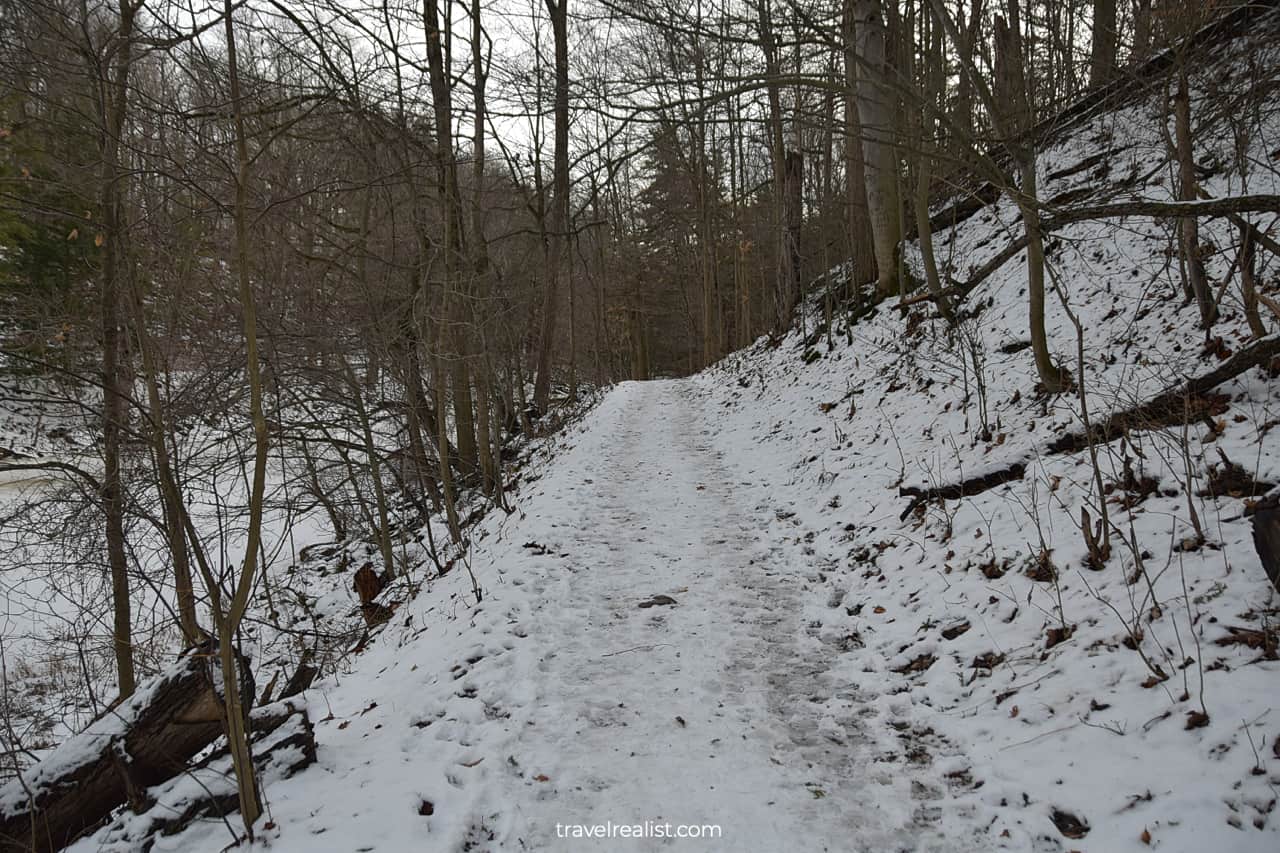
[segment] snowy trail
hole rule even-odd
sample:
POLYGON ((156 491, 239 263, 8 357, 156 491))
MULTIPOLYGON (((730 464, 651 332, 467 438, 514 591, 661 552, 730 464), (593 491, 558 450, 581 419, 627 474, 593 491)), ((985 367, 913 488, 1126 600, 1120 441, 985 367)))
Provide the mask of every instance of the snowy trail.
MULTIPOLYGON (((263 848, 285 853, 529 850, 733 850, 875 851, 972 849, 971 839, 942 835, 936 773, 897 762, 896 698, 879 694, 880 673, 828 670, 841 652, 819 631, 813 607, 829 610, 818 581, 821 564, 800 521, 768 491, 768 459, 753 457, 718 430, 719 411, 697 380, 619 384, 564 437, 565 446, 545 465, 526 468, 515 514, 491 513, 478 530, 470 564, 486 594, 478 605, 459 567, 404 606, 376 643, 352 662, 352 671, 307 691, 319 745, 317 765, 292 778, 267 783, 270 822, 263 848), (649 837, 574 838, 573 825, 608 826, 648 827, 649 837), (689 826, 703 838, 655 837, 659 825, 665 833, 689 826), (676 604, 639 607, 657 595, 671 596, 676 604)), ((176 837, 159 839, 152 851, 222 850, 229 840, 222 822, 210 820, 176 837)), ((81 851, 125 850, 97 839, 76 846, 81 851)))
MULTIPOLYGON (((537 501, 528 523, 548 529, 548 556, 562 570, 539 573, 527 581, 535 600, 523 652, 536 657, 537 700, 517 737, 522 750, 540 756, 536 772, 549 780, 531 788, 527 780, 512 775, 496 801, 517 812, 524 829, 516 834, 533 849, 563 849, 570 825, 665 823, 721 826, 721 839, 690 842, 694 849, 852 849, 890 849, 894 833, 865 769, 869 747, 858 726, 853 689, 845 690, 849 713, 838 720, 812 709, 838 685, 825 685, 820 657, 806 651, 797 587, 805 577, 795 554, 763 535, 775 512, 757 486, 732 477, 715 442, 714 424, 696 384, 676 381, 621 385, 564 467, 563 476, 582 484, 555 501, 537 501), (656 594, 677 599, 673 606, 639 607, 656 594)), ((638 850, 663 848, 669 840, 612 840, 638 850)))

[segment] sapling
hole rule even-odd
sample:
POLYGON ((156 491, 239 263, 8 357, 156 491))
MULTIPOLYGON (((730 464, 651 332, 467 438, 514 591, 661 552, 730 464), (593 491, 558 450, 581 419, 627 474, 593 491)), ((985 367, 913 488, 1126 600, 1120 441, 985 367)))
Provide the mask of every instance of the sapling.
POLYGON ((1110 527, 1106 497, 1093 429, 1090 419, 1086 389, 1086 371, 1083 327, 1078 317, 1070 306, 1056 269, 1052 264, 1046 264, 1053 287, 1069 320, 1075 329, 1078 378, 1076 388, 1094 483, 1096 490, 1099 527, 1093 529, 1087 508, 1081 507, 1081 526, 1092 567, 1096 569, 1102 569, 1111 556, 1110 527))

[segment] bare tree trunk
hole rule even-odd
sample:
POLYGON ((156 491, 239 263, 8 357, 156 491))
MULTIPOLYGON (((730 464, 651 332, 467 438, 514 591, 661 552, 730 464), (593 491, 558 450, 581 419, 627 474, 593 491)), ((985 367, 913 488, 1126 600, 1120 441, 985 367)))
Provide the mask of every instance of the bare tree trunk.
MULTIPOLYGON (((456 433, 458 467, 464 472, 474 471, 478 463, 470 383, 467 366, 467 343, 462 330, 468 292, 459 275, 465 261, 465 244, 462 222, 462 206, 453 141, 451 87, 448 56, 443 52, 447 34, 441 28, 436 0, 425 0, 423 7, 424 24, 427 34, 428 67, 436 129, 437 184, 442 207, 444 231, 445 293, 438 339, 441 350, 439 357, 450 356, 449 369, 443 378, 451 385, 456 433)), ((447 398, 438 405, 447 406, 447 398)))
POLYGON ((1016 196, 1028 240, 1027 263, 1029 302, 1029 328, 1038 379, 1048 393, 1059 393, 1070 386, 1068 374, 1053 362, 1049 349, 1044 321, 1045 289, 1043 234, 1038 207, 1034 142, 1024 136, 1034 121, 1028 84, 1025 76, 1018 0, 1008 0, 1009 22, 996 16, 996 70, 1005 142, 1017 166, 1021 183, 1016 196))
POLYGON ((1114 75, 1116 66, 1117 42, 1116 20, 1117 16, 1116 0, 1093 0, 1091 56, 1090 60, 1090 86, 1095 88, 1109 82, 1114 75))
POLYGON ((130 278, 131 301, 148 398, 148 426, 170 555, 173 565, 179 628, 187 645, 192 647, 205 636, 198 623, 191 565, 182 521, 184 509, 173 471, 173 462, 168 445, 169 433, 159 386, 159 356, 149 334, 143 302, 135 280, 130 278))
POLYGON ((133 658, 130 593, 124 528, 125 498, 121 477, 122 431, 127 427, 129 390, 125 385, 121 359, 124 351, 120 316, 121 280, 125 275, 124 231, 120 197, 124 174, 120 161, 120 148, 127 114, 129 76, 131 69, 136 3, 119 0, 119 26, 113 41, 118 51, 113 80, 109 61, 102 66, 103 84, 100 89, 102 116, 102 143, 101 196, 104 242, 101 299, 102 340, 103 436, 104 469, 101 485, 107 552, 111 576, 113 611, 113 640, 120 697, 129 697, 136 688, 133 658))
POLYGON ((553 350, 555 345, 556 300, 560 270, 564 263, 569 217, 569 175, 568 142, 569 102, 567 24, 567 0, 544 0, 552 21, 555 61, 553 183, 553 202, 551 230, 551 248, 544 291, 542 324, 534 389, 534 405, 541 411, 546 411, 549 400, 553 350))
POLYGON ((778 296, 779 328, 784 329, 790 325, 795 307, 801 296, 801 269, 800 234, 802 226, 804 163, 797 139, 796 147, 785 151, 784 160, 784 209, 782 253, 780 259, 779 291, 778 296))
POLYGON ((1151 26, 1151 0, 1134 0, 1133 4, 1134 38, 1131 56, 1131 62, 1136 63, 1144 61, 1150 54, 1152 33, 1151 26))
POLYGON ((450 464, 448 445, 447 403, 445 390, 446 384, 446 372, 442 363, 442 356, 438 353, 433 360, 433 382, 437 392, 436 415, 438 469, 447 521, 451 536, 455 544, 460 544, 462 540, 460 524, 456 509, 453 476, 450 464))
MULTIPOLYGON (((1183 201, 1195 201, 1198 197, 1198 185, 1195 173, 1192 139, 1190 98, 1185 56, 1179 56, 1176 94, 1174 99, 1176 152, 1179 168, 1179 198, 1183 201)), ((1217 319, 1218 312, 1200 253, 1197 218, 1192 215, 1181 218, 1180 229, 1183 253, 1190 285, 1198 305, 1203 328, 1209 329, 1217 319)))
MULTIPOLYGON (((972 0, 968 21, 964 22, 957 45, 958 57, 961 67, 975 65, 974 54, 980 41, 985 0, 972 0)), ((974 133, 973 98, 973 83, 970 75, 961 71, 957 85, 956 121, 965 142, 972 138, 974 133)))
POLYGON ((943 82, 941 28, 935 24, 931 31, 928 25, 928 19, 921 16, 922 42, 926 42, 921 75, 921 107, 918 117, 915 151, 916 177, 914 209, 919 246, 928 290, 941 316, 949 323, 954 324, 954 317, 949 300, 943 291, 935 256, 929 212, 937 105, 941 98, 943 82))
MULTIPOLYGON (((485 143, 487 64, 482 44, 485 35, 482 20, 483 9, 481 0, 471 0, 471 41, 474 84, 473 145, 472 249, 475 254, 478 283, 478 308, 483 309, 490 295, 490 268, 486 235, 484 202, 486 162, 485 143)), ((498 472, 494 454, 491 411, 492 383, 487 349, 488 344, 479 310, 473 310, 474 331, 480 339, 480 356, 476 371, 476 438, 483 492, 501 498, 498 472)))
POLYGON ((860 122, 862 130, 867 201, 873 235, 878 275, 876 289, 878 299, 894 295, 898 288, 897 253, 900 236, 900 201, 897 189, 898 180, 893 128, 894 124, 889 95, 885 20, 879 0, 859 0, 855 5, 856 15, 857 54, 860 60, 857 95, 860 122))
POLYGON ((790 308, 780 296, 790 289, 787 281, 789 248, 787 244, 785 200, 786 194, 786 150, 779 78, 781 73, 777 39, 774 31, 771 0, 758 0, 757 23, 761 49, 765 62, 768 109, 768 125, 773 182, 772 198, 773 231, 778 242, 777 273, 772 294, 775 329, 780 332, 789 327, 791 318, 790 308))
POLYGON ((845 142, 844 147, 847 236, 852 267, 851 280, 853 294, 859 297, 861 285, 876 279, 876 258, 867 198, 867 187, 861 124, 858 111, 858 71, 856 49, 855 0, 845 0, 842 24, 843 28, 845 104, 845 142))
POLYGON ((1239 265, 1241 278, 1242 301, 1246 320, 1252 335, 1257 338, 1263 337, 1268 333, 1259 313, 1259 299, 1255 282, 1255 245, 1254 230, 1250 227, 1240 227, 1242 242, 1239 265))
POLYGON ((234 212, 236 261, 246 354, 247 377, 250 391, 250 416, 254 432, 254 459, 243 563, 230 605, 225 614, 219 605, 220 595, 214 597, 223 683, 227 737, 237 781, 241 815, 247 834, 253 839, 253 827, 261 812, 261 802, 251 754, 247 728, 247 709, 241 701, 240 669, 234 643, 253 585, 261 533, 268 447, 268 432, 263 407, 263 387, 258 350, 256 308, 249 271, 247 188, 250 164, 239 79, 232 0, 224 0, 224 19, 230 92, 235 129, 237 169, 234 212))
POLYGON ((389 579, 396 577, 393 545, 391 537, 389 504, 382 478, 382 467, 379 449, 376 444, 369 413, 362 396, 360 382, 344 356, 340 355, 342 366, 352 398, 360 428, 368 467, 368 471, 374 493, 377 521, 376 540, 383 560, 385 576, 389 579))

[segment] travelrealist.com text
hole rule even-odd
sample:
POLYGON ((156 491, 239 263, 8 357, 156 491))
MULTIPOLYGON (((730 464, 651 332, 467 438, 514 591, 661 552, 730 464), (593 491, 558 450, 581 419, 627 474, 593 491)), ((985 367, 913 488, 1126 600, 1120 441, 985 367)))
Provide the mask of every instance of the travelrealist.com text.
POLYGON ((601 824, 556 824, 556 837, 574 839, 653 838, 719 838, 723 835, 721 825, 675 824, 652 821, 645 821, 641 823, 616 823, 609 821, 601 824))

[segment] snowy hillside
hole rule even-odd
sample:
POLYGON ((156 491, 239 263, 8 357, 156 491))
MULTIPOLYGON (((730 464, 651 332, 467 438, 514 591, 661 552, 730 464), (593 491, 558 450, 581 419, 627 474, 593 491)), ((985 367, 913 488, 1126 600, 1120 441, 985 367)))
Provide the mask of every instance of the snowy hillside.
MULTIPOLYGON (((1280 336, 1280 319, 1265 315, 1269 336, 1252 336, 1235 293, 1237 226, 1225 218, 1201 225, 1223 314, 1207 342, 1194 305, 1184 300, 1172 221, 1138 217, 1076 223, 1047 236, 1049 345, 1085 393, 1041 394, 1028 344, 1025 256, 1016 253, 967 295, 958 327, 950 330, 929 304, 829 312, 816 292, 789 336, 762 339, 691 378, 619 383, 556 435, 524 446, 510 514, 492 508, 469 529, 470 550, 438 574, 420 549, 405 557, 412 579, 383 594, 393 616, 366 636, 348 627, 336 668, 302 694, 317 740, 316 763, 293 776, 268 776, 257 848, 285 853, 427 850, 1258 851, 1280 850, 1280 597, 1260 566, 1247 510, 1280 482, 1280 361, 1272 357, 1184 403, 1187 411, 1126 420, 1123 434, 1089 430, 1280 336)), ((1280 155, 1280 112, 1259 97, 1235 112, 1221 94, 1276 86, 1280 60, 1274 20, 1193 79, 1206 195, 1280 194, 1274 168, 1242 174, 1227 162, 1273 163, 1280 155)), ((1158 96, 1091 119, 1040 153, 1040 196, 1046 200, 1171 199, 1173 182, 1158 96)), ((1022 233, 1017 209, 1003 198, 933 236, 943 273, 962 283, 1022 233)), ((235 839, 223 819, 204 817, 174 836, 146 837, 151 821, 127 813, 68 848, 77 851, 220 851, 235 839)), ((344 565, 310 587, 325 614, 351 615, 357 605, 344 565)), ((1259 253, 1259 287, 1276 297, 1280 257, 1259 253)), ((172 787, 158 808, 182 807, 172 787)), ((1252 221, 1279 237, 1270 216, 1252 221)), ((287 631, 260 645, 288 645, 287 631)))

